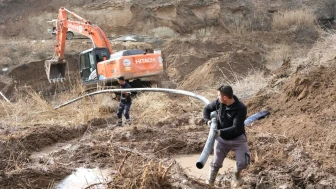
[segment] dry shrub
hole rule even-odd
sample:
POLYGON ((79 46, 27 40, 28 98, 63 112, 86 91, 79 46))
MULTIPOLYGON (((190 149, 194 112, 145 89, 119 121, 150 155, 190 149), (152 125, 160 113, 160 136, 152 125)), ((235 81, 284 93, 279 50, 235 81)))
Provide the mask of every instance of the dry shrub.
POLYGON ((278 44, 274 46, 274 47, 266 56, 266 58, 267 62, 266 67, 271 70, 274 70, 278 68, 282 65, 283 61, 289 58, 291 54, 293 49, 290 48, 290 46, 282 44, 278 44))
POLYGON ((289 10, 291 11, 286 11, 282 13, 276 14, 274 15, 272 24, 272 28, 275 29, 284 29, 288 28, 292 26, 304 25, 309 26, 315 26, 315 23, 316 17, 312 11, 308 10, 289 10))
POLYGON ((45 98, 41 96, 30 88, 26 88, 15 91, 17 101, 10 104, 0 100, 1 105, 0 107, 1 123, 10 126, 32 125, 37 124, 54 124, 64 126, 70 126, 82 124, 86 124, 90 119, 103 117, 106 116, 99 111, 99 104, 103 102, 102 99, 103 97, 99 95, 98 96, 88 97, 57 110, 52 109, 56 106, 78 97, 78 89, 74 89, 69 92, 56 95, 58 96, 51 97, 54 99, 49 99, 51 102, 51 104, 48 103, 45 98))
POLYGON ((234 18, 233 21, 233 29, 229 29, 230 31, 230 33, 232 33, 236 35, 241 35, 246 34, 252 31, 251 21, 249 20, 244 20, 240 18, 234 18))
POLYGON ((295 58, 291 61, 292 68, 290 70, 292 73, 298 71, 296 70, 308 71, 315 66, 329 66, 334 64, 335 56, 335 52, 336 48, 334 44, 336 43, 336 33, 325 33, 325 35, 319 39, 309 51, 309 52, 305 54, 295 58))
POLYGON ((175 163, 173 160, 170 164, 163 163, 156 159, 148 159, 142 155, 138 156, 134 154, 130 155, 126 155, 118 169, 118 175, 115 176, 113 182, 110 183, 110 188, 132 188, 147 189, 162 188, 166 187, 167 188, 171 188, 169 181, 171 175, 170 171, 172 167, 175 163))
POLYGON ((151 125, 155 125, 161 122, 164 122, 172 118, 176 118, 182 115, 186 112, 199 111, 203 105, 201 102, 193 98, 182 95, 169 94, 153 92, 147 93, 141 93, 134 99, 132 107, 132 112, 137 112, 137 114, 131 114, 134 115, 133 119, 137 120, 137 123, 151 125))
POLYGON ((40 119, 44 116, 48 116, 52 117, 53 111, 52 107, 35 92, 29 88, 25 88, 20 91, 16 91, 17 101, 13 103, 9 103, 1 101, 0 114, 2 118, 1 122, 7 125, 12 126, 19 126, 31 123, 31 124, 40 123, 40 119))
POLYGON ((111 117, 115 116, 115 115, 117 111, 119 106, 119 102, 111 97, 113 96, 109 94, 104 94, 96 97, 96 98, 100 99, 98 100, 99 112, 105 113, 111 115, 111 113, 113 113, 115 114, 111 117))
POLYGON ((269 78, 265 76, 264 72, 260 71, 255 71, 248 74, 248 75, 244 77, 240 77, 236 76, 236 80, 234 82, 230 83, 229 83, 232 87, 234 91, 235 95, 239 96, 237 97, 243 100, 254 96, 258 91, 266 86, 269 80, 269 78))
POLYGON ((169 104, 173 102, 170 100, 166 94, 160 93, 154 93, 150 92, 152 93, 142 93, 137 96, 133 103, 133 109, 139 113, 135 116, 138 122, 141 123, 152 125, 156 124, 161 119, 164 117, 169 117, 173 116, 173 112, 168 109, 170 105, 169 104))
POLYGON ((331 33, 320 39, 313 47, 308 54, 307 58, 306 56, 305 64, 310 63, 314 64, 315 65, 322 65, 327 66, 330 64, 334 64, 335 54, 336 46, 335 48, 336 38, 336 33, 331 33))

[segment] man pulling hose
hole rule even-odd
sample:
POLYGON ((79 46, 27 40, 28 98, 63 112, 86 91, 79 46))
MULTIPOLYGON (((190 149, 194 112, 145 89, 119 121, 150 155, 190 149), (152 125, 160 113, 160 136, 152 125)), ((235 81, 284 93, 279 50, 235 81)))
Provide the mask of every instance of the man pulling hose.
POLYGON ((235 152, 236 160, 236 164, 234 182, 235 185, 241 185, 243 181, 240 175, 241 171, 246 168, 249 164, 250 160, 250 154, 246 136, 245 131, 244 120, 246 119, 247 111, 246 107, 233 93, 232 87, 227 85, 223 85, 218 88, 218 99, 217 99, 206 106, 203 111, 203 115, 204 119, 209 126, 211 124, 210 115, 212 111, 217 111, 217 117, 218 125, 214 132, 216 133, 216 137, 214 147, 214 157, 210 165, 211 167, 208 180, 207 181, 208 184, 213 185, 219 170, 223 165, 224 160, 229 151, 233 150, 235 152))

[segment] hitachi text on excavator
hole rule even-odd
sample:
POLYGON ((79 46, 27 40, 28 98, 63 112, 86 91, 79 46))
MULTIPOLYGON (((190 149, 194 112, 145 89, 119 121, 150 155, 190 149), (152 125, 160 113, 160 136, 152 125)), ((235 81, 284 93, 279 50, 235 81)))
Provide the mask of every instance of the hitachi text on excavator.
POLYGON ((101 28, 95 25, 63 7, 59 9, 56 30, 56 37, 57 43, 55 46, 55 56, 50 60, 45 60, 45 69, 49 82, 62 82, 65 78, 67 66, 67 62, 65 59, 65 52, 66 36, 68 29, 86 36, 92 40, 93 48, 81 52, 79 56, 79 69, 83 85, 93 85, 97 84, 102 85, 111 85, 119 76, 123 76, 128 80, 135 80, 153 76, 157 76, 163 74, 163 61, 160 50, 153 50, 149 49, 143 50, 138 49, 132 50, 124 50, 116 52, 113 52, 110 42, 101 28), (76 20, 68 18, 67 14, 71 14, 76 20))

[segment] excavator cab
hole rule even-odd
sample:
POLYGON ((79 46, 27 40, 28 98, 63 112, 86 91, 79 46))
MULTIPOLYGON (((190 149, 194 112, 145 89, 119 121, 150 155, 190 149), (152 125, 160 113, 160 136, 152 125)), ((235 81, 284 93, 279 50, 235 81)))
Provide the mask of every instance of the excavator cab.
MULTIPOLYGON (((79 57, 80 75, 83 83, 89 82, 92 81, 97 80, 97 63, 106 60, 110 58, 110 53, 108 48, 92 48, 87 50, 80 53, 79 57)), ((60 81, 63 82, 67 68, 67 62, 64 58, 63 60, 52 59, 50 60, 46 60, 45 63, 45 71, 46 71, 49 82, 51 82, 55 83, 60 81)))
POLYGON ((85 51, 81 52, 79 56, 80 74, 83 83, 89 82, 93 80, 93 81, 98 79, 97 76, 97 63, 109 59, 110 57, 109 49, 107 48, 93 48, 85 51))

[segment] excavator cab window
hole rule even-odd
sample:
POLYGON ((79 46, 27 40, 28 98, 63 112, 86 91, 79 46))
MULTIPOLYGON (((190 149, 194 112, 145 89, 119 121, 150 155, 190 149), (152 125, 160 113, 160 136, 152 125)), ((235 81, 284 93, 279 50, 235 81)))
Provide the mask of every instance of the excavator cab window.
POLYGON ((97 69, 97 63, 106 60, 110 58, 110 54, 108 48, 92 48, 94 49, 90 49, 81 53, 80 54, 80 74, 83 82, 86 82, 92 80, 96 80, 97 78, 97 72, 96 67, 97 69))

